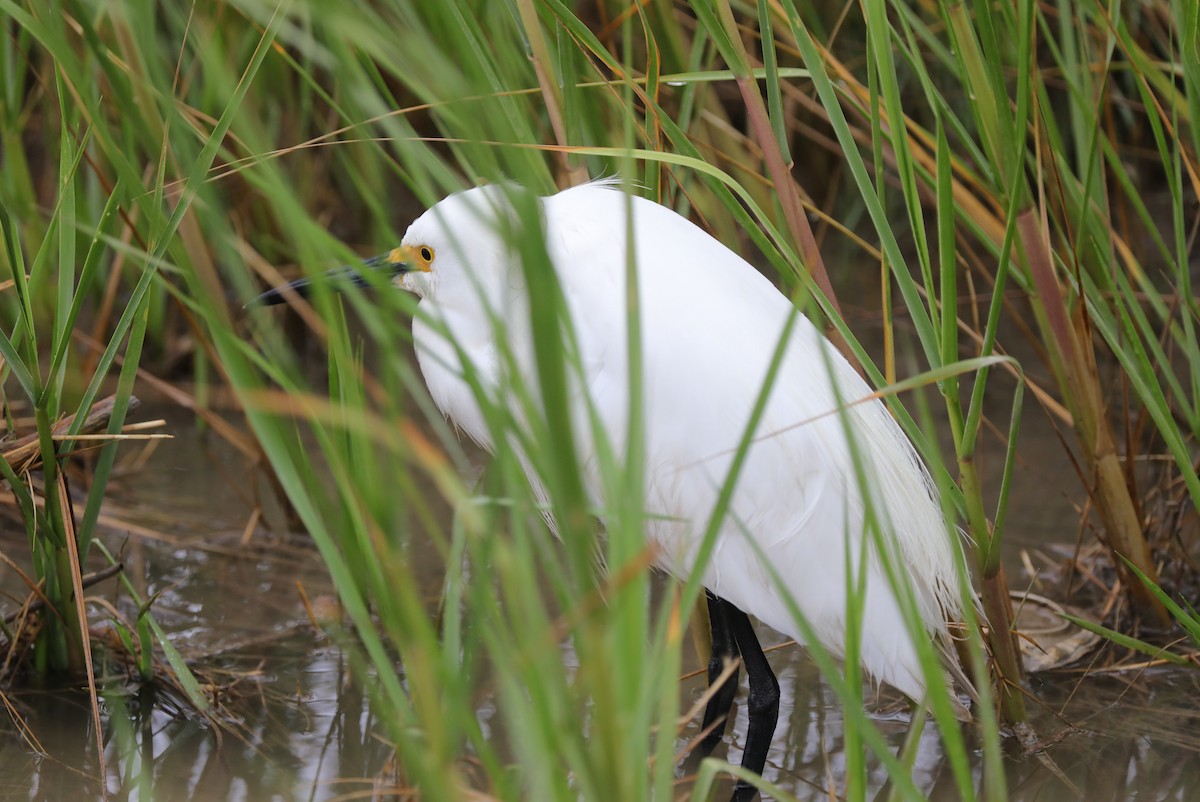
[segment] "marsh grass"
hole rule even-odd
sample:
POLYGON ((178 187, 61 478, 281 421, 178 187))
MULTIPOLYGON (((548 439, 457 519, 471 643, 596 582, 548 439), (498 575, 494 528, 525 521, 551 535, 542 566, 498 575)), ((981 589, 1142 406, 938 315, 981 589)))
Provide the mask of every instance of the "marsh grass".
MULTIPOLYGON (((1153 552, 1143 533, 1136 455, 1161 449, 1195 508, 1200 492, 1193 456, 1200 419, 1200 378, 1193 277, 1199 70, 1194 48, 1195 6, 1182 0, 1119 6, 892 2, 828 10, 790 1, 568 5, 557 0, 367 4, 242 2, 210 6, 65 2, 53 9, 3 0, 1 192, 5 262, 14 284, 0 296, 7 399, 24 398, 42 434, 61 413, 88 410, 106 378, 116 376, 118 406, 130 397, 138 363, 154 364, 170 340, 188 337, 198 408, 209 384, 231 384, 288 503, 328 563, 406 778, 427 798, 704 799, 728 765, 707 761, 689 787, 674 776, 684 734, 678 682, 699 580, 671 584, 661 604, 649 605, 650 555, 643 540, 638 429, 598 457, 611 509, 589 508, 562 396, 572 365, 554 295, 540 300, 538 385, 505 387, 528 414, 516 427, 508 404, 481 397, 498 448, 478 481, 456 434, 432 406, 409 355, 414 300, 397 293, 318 295, 296 309, 328 363, 320 376, 300 361, 274 315, 241 313, 241 304, 286 271, 314 273, 390 246, 418 210, 469 184, 513 180, 542 193, 587 177, 620 175, 648 196, 687 213, 758 263, 851 353, 929 462, 950 519, 964 522, 991 630, 990 661, 972 637, 968 665, 981 694, 982 781, 944 695, 932 698, 933 716, 961 797, 1005 798, 997 718, 1025 719, 1001 557, 1023 391, 1077 436, 1071 447, 1103 541, 1130 562, 1120 581, 1148 622, 1163 616, 1153 552), (834 287, 881 286, 885 351, 876 363, 841 316, 834 287), (434 616, 407 552, 425 531, 446 569, 434 616), (1018 365, 1001 339, 1006 324, 1033 315, 1034 364, 1018 365), (96 359, 77 357, 71 338, 87 322, 107 345, 96 359), (998 388, 1017 397, 1008 419, 986 421, 983 402, 998 388), (545 479, 546 498, 531 494, 519 454, 545 479), (475 706, 485 691, 495 692, 496 716, 485 728, 475 706), (952 432, 952 452, 943 455, 930 435, 930 419, 952 432), (1120 392, 1102 385, 1100 363, 1120 364, 1120 392), (1000 487, 984 487, 982 460, 1002 462, 1000 487), (926 403, 921 426, 909 411, 914 389, 926 403), (1153 210, 1147 186, 1168 211, 1153 210), (854 254, 841 268, 830 253, 854 254)), ((94 534, 113 447, 101 451, 83 511, 69 512, 56 468, 66 448, 45 440, 40 486, 4 469, 31 536, 31 560, 58 610, 33 658, 38 670, 78 665, 88 611, 67 603, 94 534)), ((835 791, 851 800, 871 794, 870 765, 885 765, 897 797, 920 798, 909 772, 914 752, 896 753, 864 711, 852 638, 847 666, 810 650, 845 709, 847 763, 835 791)), ((521 239, 530 278, 552 275, 537 237, 521 239)), ((128 634, 148 654, 152 617, 128 634)))

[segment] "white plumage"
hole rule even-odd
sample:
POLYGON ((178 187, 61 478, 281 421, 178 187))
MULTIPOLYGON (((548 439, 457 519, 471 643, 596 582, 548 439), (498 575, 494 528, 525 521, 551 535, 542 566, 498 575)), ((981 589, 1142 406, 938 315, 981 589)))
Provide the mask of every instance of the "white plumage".
MULTIPOLYGON (((917 611, 929 637, 945 651, 948 619, 958 620, 962 613, 951 537, 916 451, 880 401, 868 400, 872 390, 806 317, 796 321, 775 383, 703 579, 706 588, 779 631, 804 641, 772 573, 776 573, 827 650, 842 657, 846 632, 847 554, 855 573, 866 570, 860 657, 869 674, 920 701, 927 689, 915 647, 880 559, 879 545, 891 550, 894 569, 910 579, 917 611), (845 429, 852 430, 872 501, 867 504, 845 429), (881 538, 866 533, 865 509, 879 515, 881 538)), ((584 399, 589 396, 615 449, 624 444, 628 407, 625 285, 628 233, 632 232, 641 306, 648 540, 658 547, 658 565, 679 578, 689 575, 703 533, 790 313, 792 303, 746 261, 683 217, 662 206, 602 184, 588 184, 540 200, 547 248, 566 299, 579 348, 583 376, 575 376, 573 419, 584 459, 594 452, 584 399)), ((510 349, 525 386, 536 387, 524 274, 495 221, 510 218, 508 188, 492 186, 451 195, 414 221, 403 239, 405 249, 429 248, 434 257, 426 269, 406 272, 396 281, 422 297, 413 330, 420 366, 437 407, 474 439, 490 449, 492 436, 465 380, 458 353, 467 357, 485 389, 500 403, 507 391, 505 349, 510 349)), ((598 510, 606 507, 593 459, 585 465, 587 484, 598 510)))

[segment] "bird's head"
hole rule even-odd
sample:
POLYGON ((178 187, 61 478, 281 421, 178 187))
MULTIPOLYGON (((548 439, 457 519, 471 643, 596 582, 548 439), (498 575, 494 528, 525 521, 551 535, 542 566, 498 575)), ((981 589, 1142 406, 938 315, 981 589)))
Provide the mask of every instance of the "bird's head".
POLYGON ((431 207, 411 224, 398 247, 354 265, 333 269, 319 279, 302 278, 266 292, 254 299, 248 306, 259 306, 285 303, 291 294, 308 298, 319 281, 333 291, 376 285, 383 279, 422 298, 435 298, 442 294, 495 297, 496 283, 508 281, 504 268, 508 262, 505 230, 512 231, 515 223, 513 194, 527 192, 513 185, 488 185, 453 194, 431 207))

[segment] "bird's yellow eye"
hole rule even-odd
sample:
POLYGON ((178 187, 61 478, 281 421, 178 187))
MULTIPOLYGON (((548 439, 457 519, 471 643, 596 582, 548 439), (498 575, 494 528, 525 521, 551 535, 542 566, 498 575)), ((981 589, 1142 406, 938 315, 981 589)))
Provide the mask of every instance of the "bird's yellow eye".
POLYGON ((421 260, 427 264, 431 263, 435 257, 434 250, 428 246, 420 246, 418 253, 421 260))

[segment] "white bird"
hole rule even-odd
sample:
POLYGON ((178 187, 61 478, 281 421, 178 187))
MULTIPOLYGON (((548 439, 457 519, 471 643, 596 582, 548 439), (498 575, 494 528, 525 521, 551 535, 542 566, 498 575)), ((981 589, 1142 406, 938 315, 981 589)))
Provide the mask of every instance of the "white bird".
MULTIPOLYGON (((713 632, 710 682, 722 672, 725 659, 741 657, 748 673, 750 725, 742 765, 761 774, 777 720, 779 689, 746 614, 803 643, 805 639, 784 598, 789 593, 821 646, 838 658, 845 654, 848 558, 854 578, 865 572, 859 656, 868 673, 920 702, 926 695, 927 680, 885 564, 906 578, 923 630, 957 675, 947 622, 962 619, 956 551, 925 469, 908 438, 864 380, 809 320, 800 314, 788 336, 784 355, 703 575, 713 632), (868 509, 878 520, 877 535, 869 530, 868 509)), ((630 255, 636 267, 640 308, 645 470, 646 540, 657 548, 657 566, 679 578, 691 575, 705 529, 786 326, 794 311, 792 302, 742 258, 679 213, 600 181, 537 199, 546 250, 558 279, 578 348, 572 415, 587 488, 597 509, 605 508, 587 405, 597 414, 614 449, 625 443, 629 409, 626 276, 630 255)), ((437 407, 482 447, 493 449, 493 435, 464 374, 463 358, 485 392, 500 404, 514 381, 537 387, 525 273, 511 243, 516 187, 496 184, 450 195, 412 222, 398 248, 365 264, 390 271, 396 284, 421 297, 412 330, 421 371, 437 407)), ((736 691, 736 673, 711 700, 705 718, 711 750, 736 691)), ((287 293, 277 289, 260 296, 257 303, 281 303, 287 293)), ((740 782, 733 799, 752 799, 754 787, 740 782)), ((304 279, 288 286, 301 292, 312 286, 304 279)))

